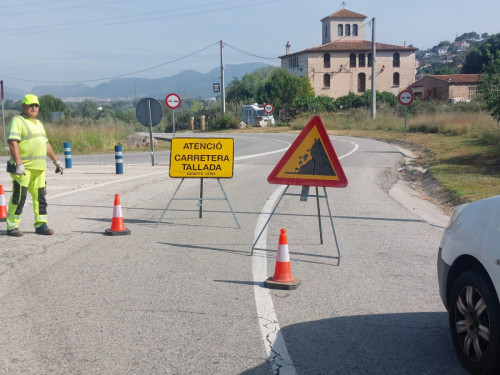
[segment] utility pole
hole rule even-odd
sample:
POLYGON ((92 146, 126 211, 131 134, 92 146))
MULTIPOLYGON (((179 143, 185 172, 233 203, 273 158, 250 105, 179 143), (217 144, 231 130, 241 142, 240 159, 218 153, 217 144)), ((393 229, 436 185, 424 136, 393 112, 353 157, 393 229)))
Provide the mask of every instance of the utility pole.
POLYGON ((223 42, 224 41, 220 40, 220 54, 221 74, 221 106, 222 116, 224 116, 225 112, 225 93, 224 74, 223 54, 223 42))
POLYGON ((371 89, 372 93, 371 108, 371 113, 372 119, 373 121, 376 117, 376 86, 375 82, 376 78, 376 69, 375 65, 376 61, 376 53, 375 30, 375 18, 372 18, 372 85, 371 89))
POLYGON ((3 146, 6 150, 7 149, 6 138, 5 123, 4 104, 4 89, 3 80, 0 81, 1 89, 1 102, 2 114, 3 132, 3 146))

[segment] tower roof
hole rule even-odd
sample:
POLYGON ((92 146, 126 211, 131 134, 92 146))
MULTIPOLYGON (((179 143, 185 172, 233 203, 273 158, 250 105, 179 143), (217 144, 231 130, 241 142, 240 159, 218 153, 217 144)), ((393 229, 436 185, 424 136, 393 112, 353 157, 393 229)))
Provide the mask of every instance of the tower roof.
POLYGON ((331 18, 354 18, 365 19, 368 17, 364 15, 359 13, 357 13, 346 9, 342 9, 328 16, 320 20, 322 21, 331 18))

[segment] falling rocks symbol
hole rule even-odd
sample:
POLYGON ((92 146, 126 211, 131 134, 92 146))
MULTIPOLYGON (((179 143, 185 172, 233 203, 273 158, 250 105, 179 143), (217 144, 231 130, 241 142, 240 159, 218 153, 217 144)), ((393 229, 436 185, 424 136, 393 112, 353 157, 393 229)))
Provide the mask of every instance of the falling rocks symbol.
POLYGON ((297 172, 285 172, 285 174, 300 174, 309 175, 332 176, 336 176, 335 172, 332 167, 329 161, 328 157, 322 144, 320 139, 316 138, 314 141, 313 146, 307 151, 311 154, 306 154, 300 157, 302 160, 299 161, 299 164, 306 163, 297 168, 296 167, 297 172))

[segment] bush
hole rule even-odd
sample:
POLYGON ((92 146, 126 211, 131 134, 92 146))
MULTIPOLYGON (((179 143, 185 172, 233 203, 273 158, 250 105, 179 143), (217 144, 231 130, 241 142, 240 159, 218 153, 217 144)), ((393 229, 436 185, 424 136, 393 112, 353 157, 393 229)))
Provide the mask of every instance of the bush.
POLYGON ((237 119, 230 115, 225 114, 227 115, 222 116, 222 117, 211 120, 208 125, 208 129, 213 130, 220 130, 233 128, 237 128, 238 123, 239 123, 237 119))

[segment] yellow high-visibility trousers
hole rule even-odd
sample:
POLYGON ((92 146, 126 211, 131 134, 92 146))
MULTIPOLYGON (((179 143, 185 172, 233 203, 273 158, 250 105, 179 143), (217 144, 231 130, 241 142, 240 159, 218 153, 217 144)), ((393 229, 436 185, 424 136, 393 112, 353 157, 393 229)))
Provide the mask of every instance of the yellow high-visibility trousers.
POLYGON ((19 227, 20 222, 28 191, 30 193, 33 203, 33 208, 35 219, 34 227, 37 228, 43 224, 47 224, 47 205, 45 195, 45 188, 46 184, 45 179, 45 170, 40 170, 26 169, 25 174, 21 176, 13 174, 11 174, 13 182, 12 194, 8 205, 7 228, 9 230, 19 227))

